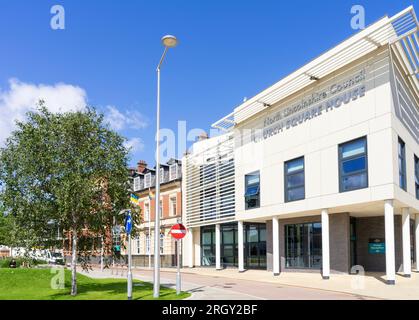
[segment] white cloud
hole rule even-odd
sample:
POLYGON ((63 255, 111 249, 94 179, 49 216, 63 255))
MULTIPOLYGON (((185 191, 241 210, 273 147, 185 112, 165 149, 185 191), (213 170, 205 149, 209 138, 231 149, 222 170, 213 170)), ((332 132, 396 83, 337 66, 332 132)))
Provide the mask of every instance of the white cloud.
POLYGON ((131 110, 123 112, 119 111, 115 106, 107 106, 106 108, 107 110, 105 119, 114 130, 133 129, 145 129, 148 125, 148 121, 140 112, 131 110))
POLYGON ((62 83, 58 83, 54 85, 34 84, 22 82, 16 79, 9 79, 9 89, 4 91, 0 89, 0 145, 4 143, 5 139, 9 136, 11 132, 15 127, 15 120, 25 120, 25 112, 36 110, 37 103, 40 99, 44 100, 47 108, 52 112, 62 112, 83 110, 87 104, 87 96, 85 90, 77 86, 62 83))
POLYGON ((124 144, 125 148, 130 149, 130 151, 131 153, 136 152, 143 151, 144 147, 144 143, 142 139, 140 138, 134 138, 127 140, 124 144))

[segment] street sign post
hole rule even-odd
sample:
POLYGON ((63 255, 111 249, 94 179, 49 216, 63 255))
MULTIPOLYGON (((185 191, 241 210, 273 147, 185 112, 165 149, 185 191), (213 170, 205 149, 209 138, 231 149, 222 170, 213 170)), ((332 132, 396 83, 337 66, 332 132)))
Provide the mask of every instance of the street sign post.
POLYGON ((131 241, 132 221, 131 215, 131 211, 127 209, 125 220, 125 233, 127 234, 128 238, 128 262, 127 283, 127 292, 128 300, 132 300, 132 274, 131 270, 132 264, 131 241))
POLYGON ((177 267, 176 286, 176 290, 178 296, 181 292, 181 285, 180 264, 180 257, 181 243, 181 239, 185 236, 187 231, 186 229, 182 224, 178 223, 173 226, 172 227, 169 232, 172 237, 176 240, 177 244, 177 267))

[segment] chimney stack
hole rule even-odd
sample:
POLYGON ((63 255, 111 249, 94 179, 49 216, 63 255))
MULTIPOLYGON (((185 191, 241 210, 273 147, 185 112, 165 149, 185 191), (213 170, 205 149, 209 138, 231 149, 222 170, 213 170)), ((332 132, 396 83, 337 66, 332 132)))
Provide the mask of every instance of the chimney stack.
POLYGON ((137 170, 139 173, 143 173, 147 167, 147 165, 146 161, 143 160, 139 160, 141 161, 138 161, 137 166, 137 170))
POLYGON ((202 141, 208 139, 208 134, 206 132, 202 132, 198 137, 198 141, 202 141))

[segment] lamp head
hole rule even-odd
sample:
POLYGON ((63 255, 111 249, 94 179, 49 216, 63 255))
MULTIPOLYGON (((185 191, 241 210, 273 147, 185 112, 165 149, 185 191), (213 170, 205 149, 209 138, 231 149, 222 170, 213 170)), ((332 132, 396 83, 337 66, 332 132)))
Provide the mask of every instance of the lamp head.
POLYGON ((165 35, 161 40, 164 46, 168 48, 172 48, 176 46, 178 42, 176 37, 172 35, 165 35))

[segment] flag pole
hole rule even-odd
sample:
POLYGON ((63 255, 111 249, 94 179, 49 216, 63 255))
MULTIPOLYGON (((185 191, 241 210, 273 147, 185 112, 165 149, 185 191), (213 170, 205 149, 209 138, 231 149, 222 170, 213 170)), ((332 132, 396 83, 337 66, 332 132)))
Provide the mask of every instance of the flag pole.
POLYGON ((150 270, 152 266, 151 265, 151 210, 150 212, 151 206, 151 188, 149 187, 149 200, 148 223, 148 235, 149 241, 148 248, 149 246, 148 255, 148 260, 149 268, 150 270))

